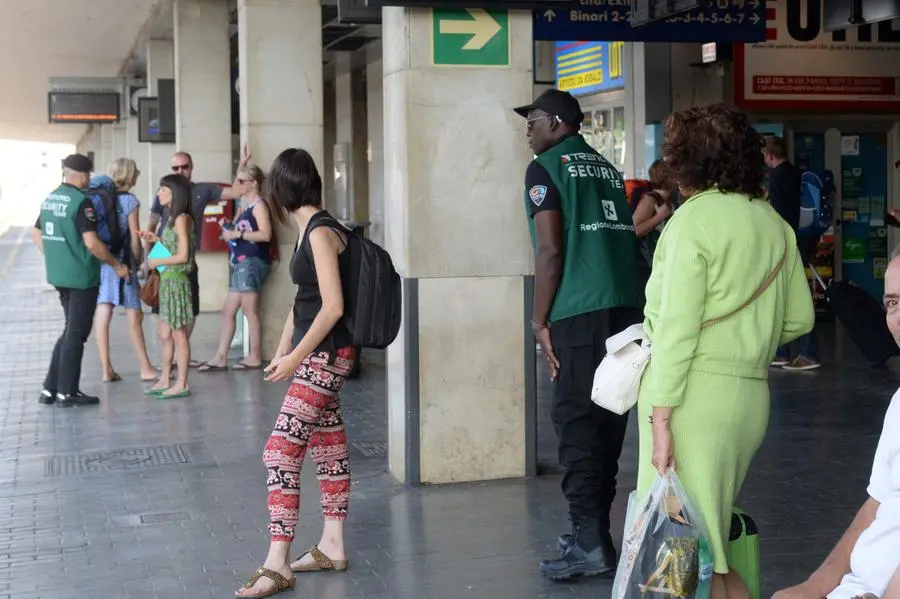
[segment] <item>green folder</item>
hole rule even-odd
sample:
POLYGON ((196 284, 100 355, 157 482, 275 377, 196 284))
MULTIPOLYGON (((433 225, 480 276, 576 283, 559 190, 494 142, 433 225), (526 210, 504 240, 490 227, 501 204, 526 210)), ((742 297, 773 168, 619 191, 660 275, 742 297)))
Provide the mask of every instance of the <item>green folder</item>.
MULTIPOLYGON (((172 257, 171 252, 160 242, 156 242, 146 257, 149 259, 159 259, 172 257)), ((167 267, 166 265, 160 265, 155 268, 161 273, 165 271, 167 267)))

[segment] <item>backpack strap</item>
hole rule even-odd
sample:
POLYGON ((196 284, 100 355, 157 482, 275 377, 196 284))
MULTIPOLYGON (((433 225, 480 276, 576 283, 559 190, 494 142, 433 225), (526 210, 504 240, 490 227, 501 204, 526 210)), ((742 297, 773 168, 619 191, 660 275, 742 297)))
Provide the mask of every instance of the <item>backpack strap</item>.
POLYGON ((338 221, 327 212, 323 210, 312 216, 309 221, 298 246, 309 264, 314 267, 314 264, 311 258, 312 251, 309 241, 309 236, 312 231, 320 226, 327 226, 332 229, 342 233, 346 236, 342 240, 345 250, 349 242, 349 236, 354 233, 338 221), (310 247, 309 253, 304 249, 310 247))

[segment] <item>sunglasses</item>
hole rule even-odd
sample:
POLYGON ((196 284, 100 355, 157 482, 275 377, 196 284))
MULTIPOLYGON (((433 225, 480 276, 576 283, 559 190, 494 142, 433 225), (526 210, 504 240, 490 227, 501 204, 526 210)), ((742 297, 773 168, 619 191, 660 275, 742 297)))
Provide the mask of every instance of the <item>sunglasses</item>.
POLYGON ((172 169, 173 172, 178 172, 188 170, 191 168, 191 164, 180 164, 178 165, 172 165, 171 169, 172 169))

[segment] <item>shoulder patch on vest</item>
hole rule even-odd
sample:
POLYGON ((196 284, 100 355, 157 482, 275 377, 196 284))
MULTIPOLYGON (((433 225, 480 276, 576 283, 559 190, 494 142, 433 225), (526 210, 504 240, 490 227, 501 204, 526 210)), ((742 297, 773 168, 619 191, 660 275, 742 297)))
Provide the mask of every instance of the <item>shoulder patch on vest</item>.
POLYGON ((93 206, 87 206, 84 210, 85 217, 90 221, 92 222, 96 220, 95 210, 94 210, 93 206))
POLYGON ((546 196, 547 192, 547 187, 543 185, 534 185, 529 191, 529 196, 531 200, 534 205, 539 207, 543 202, 546 196))

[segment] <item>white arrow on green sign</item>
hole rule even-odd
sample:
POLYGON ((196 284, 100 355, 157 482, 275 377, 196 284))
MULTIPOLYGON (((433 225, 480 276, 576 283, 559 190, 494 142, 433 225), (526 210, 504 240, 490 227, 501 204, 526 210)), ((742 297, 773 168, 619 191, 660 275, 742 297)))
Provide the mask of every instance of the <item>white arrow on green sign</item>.
POLYGON ((444 9, 434 8, 432 12, 433 27, 432 56, 434 65, 443 66, 494 67, 508 66, 510 62, 510 46, 509 15, 507 11, 499 11, 480 9, 444 9))

